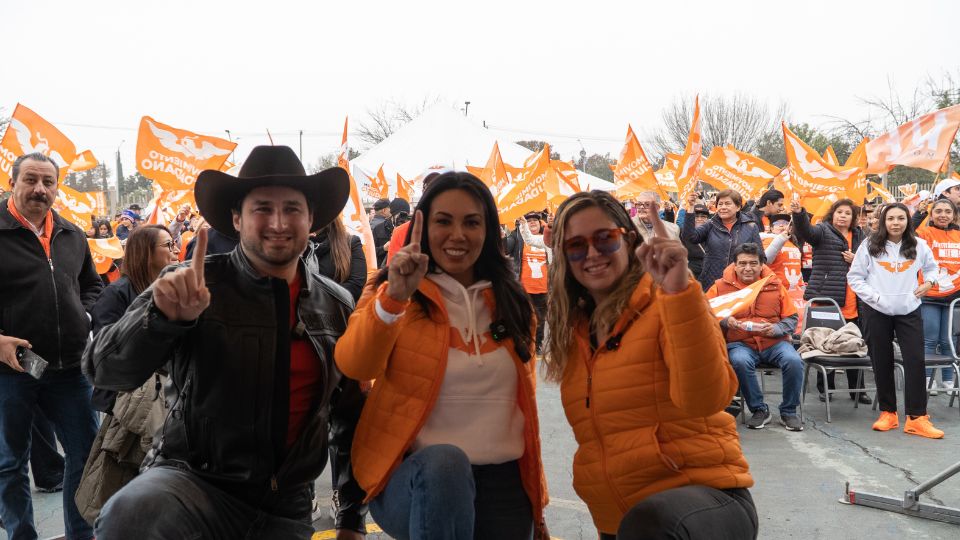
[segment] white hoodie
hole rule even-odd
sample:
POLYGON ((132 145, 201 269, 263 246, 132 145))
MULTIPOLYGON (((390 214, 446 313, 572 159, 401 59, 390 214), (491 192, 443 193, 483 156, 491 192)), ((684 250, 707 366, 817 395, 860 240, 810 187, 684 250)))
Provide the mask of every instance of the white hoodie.
MULTIPOLYGON (((518 376, 515 362, 506 347, 493 340, 491 331, 492 315, 483 298, 483 290, 493 287, 489 281, 482 280, 466 288, 446 273, 426 275, 441 290, 450 325, 450 345, 444 377, 438 397, 426 422, 417 436, 411 449, 415 451, 435 444, 450 444, 459 447, 474 465, 498 464, 518 459, 524 454, 524 417, 518 403, 518 376)), ((377 313, 388 325, 395 320, 378 305, 377 313)))
POLYGON ((933 282, 938 278, 939 268, 929 247, 923 239, 917 237, 916 259, 906 259, 900 255, 901 243, 886 242, 885 252, 875 258, 869 254, 869 238, 864 242, 857 251, 847 276, 848 284, 857 296, 875 310, 890 316, 910 314, 920 306, 921 300, 915 296, 914 292, 919 285, 918 274, 922 270, 925 282, 933 282))

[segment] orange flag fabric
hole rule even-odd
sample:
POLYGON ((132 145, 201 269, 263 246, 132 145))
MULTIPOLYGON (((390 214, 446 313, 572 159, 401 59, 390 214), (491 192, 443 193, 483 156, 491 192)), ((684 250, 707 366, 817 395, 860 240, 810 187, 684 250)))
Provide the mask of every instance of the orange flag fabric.
POLYGON ((102 192, 80 192, 60 182, 58 186, 58 195, 52 207, 65 219, 77 226, 84 231, 92 227, 92 216, 106 214, 106 206, 102 192))
POLYGON ((582 189, 579 183, 579 173, 572 162, 557 160, 551 160, 551 165, 559 175, 558 180, 558 191, 553 194, 566 193, 572 189, 572 193, 568 193, 565 197, 581 191, 582 189))
POLYGON ((497 141, 494 146, 488 159, 486 166, 482 168, 468 166, 467 170, 482 180, 490 189, 495 198, 519 175, 520 169, 504 164, 497 141))
POLYGON ((611 167, 614 173, 615 195, 621 199, 631 198, 647 191, 658 191, 664 198, 667 194, 661 190, 657 178, 647 157, 630 125, 628 127, 625 143, 620 153, 617 163, 611 167))
POLYGON ((540 211, 548 206, 548 200, 546 186, 548 173, 555 170, 551 165, 551 161, 549 157, 549 145, 545 145, 540 151, 527 158, 520 172, 516 181, 508 185, 498 197, 498 204, 500 220, 502 224, 512 225, 515 220, 532 211, 540 211))
MULTIPOLYGON (((50 157, 60 168, 60 179, 66 176, 70 165, 78 158, 75 144, 58 129, 29 108, 18 103, 15 108, 3 137, 0 141, 0 185, 7 186, 11 177, 13 162, 22 155, 38 152, 50 157)), ((89 158, 94 157, 87 151, 83 154, 89 158)))
POLYGON ((89 248, 98 274, 106 274, 109 270, 113 260, 124 258, 124 250, 119 238, 115 237, 101 239, 87 239, 89 248))
POLYGON ((856 167, 847 167, 830 164, 813 149, 798 137, 782 122, 787 163, 786 174, 779 175, 774 184, 790 198, 796 194, 805 200, 804 207, 814 213, 822 202, 822 198, 830 194, 846 196, 848 187, 855 187, 864 173, 863 169, 856 167))
POLYGON ((377 260, 373 237, 367 214, 363 206, 358 185, 351 172, 348 157, 348 118, 345 118, 341 145, 338 156, 338 166, 346 170, 350 178, 350 196, 346 205, 341 214, 341 218, 349 234, 360 237, 364 252, 368 273, 377 269, 377 260))
POLYGON ((382 199, 389 198, 389 186, 386 180, 382 164, 375 176, 367 176, 370 185, 366 189, 368 196, 378 199, 382 199))
POLYGON ((869 142, 866 147, 868 165, 866 173, 883 173, 889 171, 895 164, 920 168, 935 172, 940 171, 948 155, 960 124, 960 105, 954 105, 916 118, 869 142))
POLYGON ((398 172, 397 174, 397 197, 401 198, 409 202, 411 201, 414 191, 412 182, 408 181, 402 177, 398 172))
POLYGON ((98 161, 90 150, 86 150, 77 155, 67 168, 69 172, 80 172, 92 169, 99 165, 98 161))
POLYGON ((685 201, 689 193, 696 189, 696 179, 701 167, 703 159, 702 154, 702 140, 700 122, 699 96, 696 97, 694 114, 686 145, 678 163, 675 181, 679 191, 678 196, 680 201, 685 201))
POLYGON ((831 145, 828 145, 825 150, 823 156, 824 160, 828 163, 835 166, 840 166, 839 160, 834 150, 831 145))
POLYGON ((197 205, 194 197, 194 192, 192 188, 171 190, 165 188, 157 182, 153 182, 153 189, 154 196, 148 204, 145 210, 145 223, 150 224, 155 224, 166 225, 175 219, 180 207, 184 205, 189 205, 191 209, 197 209, 197 205))
POLYGON ((898 188, 899 192, 905 197, 907 198, 917 194, 918 192, 918 183, 907 184, 899 185, 898 188))
POLYGON ((699 178, 720 190, 731 189, 737 192, 746 200, 758 198, 770 183, 779 173, 780 169, 753 155, 736 150, 731 146, 726 147, 714 147, 700 171, 699 178))
POLYGON ((872 193, 877 194, 883 199, 884 203, 889 203, 896 202, 896 197, 890 192, 886 189, 880 184, 870 181, 869 184, 870 188, 872 188, 872 193))
POLYGON ((736 291, 709 299, 710 306, 715 316, 719 321, 735 315, 742 310, 751 306, 762 289, 771 278, 772 275, 759 280, 744 288, 736 291))
POLYGON ((139 128, 136 151, 137 170, 146 177, 158 183, 166 190, 176 190, 191 189, 199 173, 207 169, 220 170, 237 145, 232 142, 215 137, 201 135, 185 130, 175 128, 157 121, 148 116, 143 116, 139 128))

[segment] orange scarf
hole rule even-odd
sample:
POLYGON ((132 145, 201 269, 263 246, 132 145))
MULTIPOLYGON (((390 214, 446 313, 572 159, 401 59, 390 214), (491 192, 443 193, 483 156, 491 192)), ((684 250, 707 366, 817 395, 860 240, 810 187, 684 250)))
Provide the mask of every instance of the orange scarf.
MULTIPOLYGON (((36 235, 40 242, 48 260, 51 260, 51 242, 53 227, 53 220, 52 211, 48 210, 47 214, 44 221, 42 235, 36 235)), ((12 216, 26 228, 35 233, 36 229, 33 225, 19 213, 15 206, 13 196, 8 199, 7 207, 12 216)))

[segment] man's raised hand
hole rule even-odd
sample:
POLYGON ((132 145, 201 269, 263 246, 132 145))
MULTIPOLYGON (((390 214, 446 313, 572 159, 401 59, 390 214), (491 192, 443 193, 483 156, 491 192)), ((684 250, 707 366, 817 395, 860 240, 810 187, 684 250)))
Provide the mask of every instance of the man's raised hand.
POLYGON ((210 305, 210 294, 205 285, 204 268, 204 260, 207 248, 207 229, 201 229, 196 235, 196 244, 191 264, 187 267, 182 267, 167 273, 161 277, 154 283, 153 294, 153 301, 159 311, 172 321, 194 321, 210 305))
POLYGON ((407 301, 413 294, 428 270, 429 256, 421 252, 420 243, 422 232, 423 213, 418 209, 411 225, 411 233, 410 242, 398 251, 396 255, 392 258, 388 266, 388 283, 387 294, 394 299, 400 301, 407 301))
POLYGON ((659 216, 659 208, 654 203, 649 210, 654 236, 645 241, 637 248, 636 253, 646 271, 650 273, 656 282, 660 284, 662 290, 669 294, 681 292, 688 287, 688 279, 687 250, 680 241, 670 239, 665 226, 659 216))

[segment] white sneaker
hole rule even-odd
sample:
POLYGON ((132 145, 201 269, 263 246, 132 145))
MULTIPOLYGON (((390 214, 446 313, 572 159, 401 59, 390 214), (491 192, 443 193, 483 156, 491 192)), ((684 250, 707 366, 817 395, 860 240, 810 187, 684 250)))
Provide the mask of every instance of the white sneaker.
POLYGON ((929 396, 937 396, 939 392, 938 391, 938 385, 935 378, 935 376, 931 382, 931 377, 927 377, 926 380, 928 391, 929 396))

